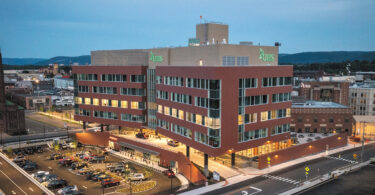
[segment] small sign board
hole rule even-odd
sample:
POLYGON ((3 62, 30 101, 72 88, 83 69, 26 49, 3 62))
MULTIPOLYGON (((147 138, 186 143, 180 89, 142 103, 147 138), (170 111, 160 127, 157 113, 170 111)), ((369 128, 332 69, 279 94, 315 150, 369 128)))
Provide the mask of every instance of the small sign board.
POLYGON ((353 158, 356 159, 357 159, 357 154, 353 154, 353 158))
POLYGON ((218 172, 214 171, 213 174, 213 179, 217 181, 220 181, 220 174, 218 172))

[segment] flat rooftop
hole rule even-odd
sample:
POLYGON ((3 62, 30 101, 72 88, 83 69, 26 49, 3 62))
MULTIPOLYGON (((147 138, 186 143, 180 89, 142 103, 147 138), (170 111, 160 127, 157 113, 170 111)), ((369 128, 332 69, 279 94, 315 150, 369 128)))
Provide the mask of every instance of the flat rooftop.
POLYGON ((334 102, 330 102, 312 101, 305 101, 307 102, 299 103, 292 103, 292 108, 348 108, 347 106, 343 105, 334 102))

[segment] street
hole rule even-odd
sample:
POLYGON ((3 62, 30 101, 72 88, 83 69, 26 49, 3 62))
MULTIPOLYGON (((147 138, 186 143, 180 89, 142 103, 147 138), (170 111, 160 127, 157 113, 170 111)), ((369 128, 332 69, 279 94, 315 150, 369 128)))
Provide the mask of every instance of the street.
POLYGON ((5 194, 9 195, 13 194, 14 195, 20 194, 21 195, 41 195, 43 192, 40 188, 33 183, 27 178, 23 175, 17 170, 4 160, 5 159, 0 158, 0 188, 5 194))
MULTIPOLYGON (((206 194, 214 195, 219 194, 243 195, 252 194, 278 194, 286 191, 293 188, 301 182, 306 180, 305 168, 308 167, 309 168, 308 179, 316 177, 330 172, 336 169, 350 164, 353 160, 353 155, 355 152, 358 156, 358 161, 360 158, 359 153, 360 155, 361 148, 358 148, 342 152, 338 154, 331 155, 303 163, 272 173, 268 175, 260 176, 253 179, 242 182, 207 193, 206 194)), ((375 156, 375 144, 371 144, 366 146, 365 145, 364 161, 366 161, 370 158, 375 156)))

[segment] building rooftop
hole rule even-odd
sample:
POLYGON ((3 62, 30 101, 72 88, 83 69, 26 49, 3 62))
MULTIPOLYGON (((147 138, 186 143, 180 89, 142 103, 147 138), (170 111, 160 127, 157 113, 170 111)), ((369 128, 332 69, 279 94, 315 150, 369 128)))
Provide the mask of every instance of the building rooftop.
POLYGON ((343 105, 333 102, 328 102, 312 101, 310 100, 302 103, 298 103, 296 102, 292 103, 292 108, 348 108, 347 106, 343 105))
POLYGON ((357 83, 349 87, 352 88, 364 88, 368 89, 375 88, 375 83, 367 83, 359 84, 357 83))

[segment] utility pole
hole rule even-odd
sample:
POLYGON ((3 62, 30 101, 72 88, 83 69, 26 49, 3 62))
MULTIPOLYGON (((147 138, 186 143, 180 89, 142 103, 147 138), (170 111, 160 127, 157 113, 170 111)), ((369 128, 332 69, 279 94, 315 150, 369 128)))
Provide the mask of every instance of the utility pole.
POLYGON ((366 126, 366 122, 363 122, 362 125, 363 129, 362 127, 362 143, 361 158, 361 164, 363 162, 364 148, 364 135, 366 126))

